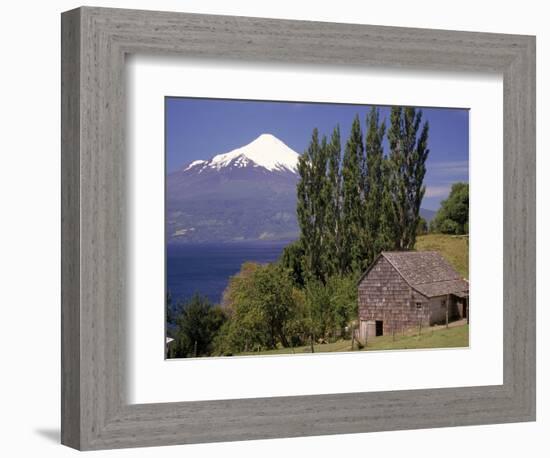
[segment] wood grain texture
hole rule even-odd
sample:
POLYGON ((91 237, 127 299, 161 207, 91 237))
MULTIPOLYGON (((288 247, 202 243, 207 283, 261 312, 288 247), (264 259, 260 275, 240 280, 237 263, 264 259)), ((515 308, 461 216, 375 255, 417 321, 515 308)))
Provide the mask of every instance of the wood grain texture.
POLYGON ((78 449, 98 449, 436 427, 534 420, 535 416, 535 38, 525 36, 249 18, 85 7, 62 14, 62 247, 62 443, 78 449), (396 67, 458 71, 498 72, 504 74, 504 385, 404 391, 137 405, 128 405, 125 395, 126 225, 126 178, 124 56, 130 53, 171 54, 186 57, 217 58, 295 64, 396 67))
POLYGON ((61 299, 62 303, 61 350, 61 388, 62 412, 61 435, 62 443, 78 448, 80 444, 80 333, 80 311, 79 250, 80 230, 79 197, 80 167, 79 163, 80 137, 80 58, 79 11, 73 11, 65 14, 62 22, 61 37, 61 80, 62 96, 61 104, 62 120, 61 143, 62 168, 61 172, 62 186, 61 198, 62 218, 61 224, 62 238, 61 251, 62 261, 61 280, 62 284, 61 299))

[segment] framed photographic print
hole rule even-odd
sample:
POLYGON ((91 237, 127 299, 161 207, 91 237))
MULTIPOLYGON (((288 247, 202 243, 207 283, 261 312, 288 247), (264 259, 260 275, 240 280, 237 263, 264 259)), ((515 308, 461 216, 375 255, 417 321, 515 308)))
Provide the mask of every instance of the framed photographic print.
POLYGON ((468 347, 468 230, 469 208, 468 181, 468 110, 460 109, 370 106, 335 104, 167 97, 165 101, 166 145, 166 201, 167 357, 174 358, 213 356, 294 354, 386 349, 468 347), (410 138, 407 149, 400 147, 410 138))
POLYGON ((80 450, 347 433, 534 420, 535 412, 535 42, 534 37, 85 7, 62 14, 62 443, 80 450))

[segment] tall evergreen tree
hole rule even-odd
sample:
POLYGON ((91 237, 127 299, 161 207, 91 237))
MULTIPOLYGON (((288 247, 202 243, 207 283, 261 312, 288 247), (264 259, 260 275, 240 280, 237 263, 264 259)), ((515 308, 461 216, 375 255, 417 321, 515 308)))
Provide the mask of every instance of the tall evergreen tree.
POLYGON ((382 162, 382 173, 383 181, 382 186, 381 209, 380 214, 379 227, 376 239, 376 245, 379 252, 385 250, 389 251, 397 249, 396 239, 398 239, 397 232, 397 224, 390 177, 392 168, 391 161, 389 158, 384 158, 382 162))
POLYGON ((311 190, 312 161, 311 157, 319 147, 318 138, 318 130, 314 128, 308 149, 301 155, 298 161, 297 168, 300 179, 297 185, 297 218, 300 229, 301 238, 300 239, 304 254, 303 263, 303 270, 305 276, 309 275, 308 271, 311 265, 311 243, 314 233, 314 219, 312 198, 313 198, 311 190))
POLYGON ((330 237, 326 224, 330 198, 330 190, 327 184, 328 180, 327 176, 329 147, 326 136, 323 135, 318 155, 314 159, 313 165, 314 187, 313 191, 315 194, 314 202, 315 204, 314 209, 316 226, 315 247, 315 263, 312 270, 314 277, 320 279, 324 284, 330 272, 329 264, 331 255, 329 251, 330 237))
POLYGON ((305 253, 303 246, 303 240, 301 238, 289 244, 284 248, 279 260, 282 266, 286 268, 291 273, 291 277, 295 285, 299 287, 303 287, 305 283, 304 263, 305 253))
POLYGON ((364 180, 362 171, 363 157, 363 148, 362 133, 359 118, 357 115, 352 124, 350 136, 346 145, 342 168, 342 252, 343 264, 348 267, 348 271, 359 271, 362 267, 362 261, 364 253, 364 236, 363 187, 364 180))
POLYGON ((327 160, 328 164, 327 177, 325 184, 327 208, 325 216, 326 250, 327 257, 326 261, 327 273, 330 276, 343 273, 345 269, 341 262, 341 229, 342 225, 341 218, 341 176, 340 171, 341 149, 340 128, 336 126, 333 131, 327 151, 327 160))
POLYGON ((426 171, 425 163, 429 153, 427 146, 429 128, 428 123, 424 122, 420 131, 422 119, 422 111, 411 107, 392 107, 390 119, 390 128, 388 132, 388 137, 390 148, 390 171, 389 176, 391 192, 394 205, 395 225, 395 244, 397 249, 406 250, 414 248, 416 237, 416 230, 418 223, 420 206, 425 192, 423 182, 426 171))
POLYGON ((367 256, 364 263, 363 268, 367 267, 381 251, 389 248, 387 240, 388 234, 382 233, 383 204, 384 190, 385 187, 383 139, 385 134, 385 122, 380 123, 379 118, 379 110, 373 106, 367 116, 366 122, 367 126, 367 132, 365 144, 366 162, 365 187, 365 223, 367 246, 367 256))
POLYGON ((327 253, 325 252, 327 239, 324 232, 325 216, 327 205, 326 175, 327 165, 327 152, 328 148, 326 138, 324 137, 320 145, 318 130, 314 129, 309 147, 301 156, 298 162, 298 171, 300 178, 297 187, 297 209, 298 221, 301 231, 301 240, 304 251, 304 275, 325 281, 325 266, 327 253))

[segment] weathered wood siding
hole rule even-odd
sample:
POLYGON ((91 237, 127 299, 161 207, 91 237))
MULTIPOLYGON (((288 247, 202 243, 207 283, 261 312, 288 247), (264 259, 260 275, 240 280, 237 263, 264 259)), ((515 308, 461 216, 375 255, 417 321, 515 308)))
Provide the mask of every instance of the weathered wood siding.
POLYGON ((430 314, 430 325, 438 324, 442 324, 446 322, 446 306, 442 306, 442 301, 444 301, 448 298, 445 296, 436 296, 438 297, 431 298, 429 302, 430 314))
POLYGON ((390 263, 382 255, 360 283, 358 287, 358 295, 359 321, 383 320, 384 334, 389 334, 394 330, 399 333, 402 329, 417 327, 420 323, 424 326, 430 326, 430 311, 428 299, 410 287, 390 263), (417 303, 422 304, 417 309, 417 303))

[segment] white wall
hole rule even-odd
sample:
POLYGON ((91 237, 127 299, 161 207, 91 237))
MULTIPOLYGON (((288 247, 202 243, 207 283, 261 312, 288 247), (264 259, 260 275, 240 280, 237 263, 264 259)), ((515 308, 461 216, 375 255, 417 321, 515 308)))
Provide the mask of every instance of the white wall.
MULTIPOLYGON (((60 348, 59 325, 60 306, 59 213, 59 42, 60 12, 78 6, 77 2, 60 0, 11 2, 3 4, 0 29, 2 52, 0 110, 0 207, 2 214, 0 229, 0 345, 3 366, 0 378, 0 418, 2 434, 0 453, 5 456, 68 456, 77 453, 58 444, 60 348)), ((203 0, 173 1, 163 0, 97 1, 96 5, 280 18, 332 21, 528 34, 538 35, 538 152, 549 150, 548 134, 542 130, 550 122, 548 88, 550 64, 550 32, 543 2, 534 0, 489 2, 466 0, 458 2, 392 0, 372 2, 345 0, 334 2, 305 1, 203 0)), ((544 433, 549 431, 549 396, 540 387, 548 384, 549 366, 548 362, 549 334, 540 332, 549 325, 549 313, 541 306, 538 311, 538 423, 533 423, 292 439, 133 450, 100 452, 97 456, 200 456, 277 457, 303 454, 319 457, 355 454, 361 450, 386 456, 463 457, 468 454, 488 453, 505 458, 527 455, 544 456, 550 447, 544 433)), ((543 184, 541 178, 548 175, 548 156, 538 154, 539 199, 538 234, 548 232, 548 214, 542 214, 543 201, 550 192, 550 180, 543 184)), ((539 286, 548 275, 548 242, 539 236, 539 286)), ((549 304, 548 293, 539 288, 539 304, 549 304)))

